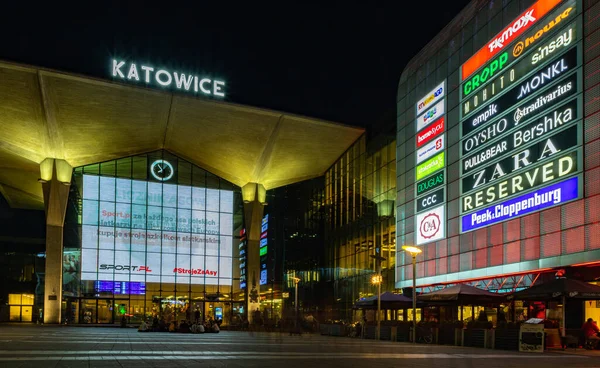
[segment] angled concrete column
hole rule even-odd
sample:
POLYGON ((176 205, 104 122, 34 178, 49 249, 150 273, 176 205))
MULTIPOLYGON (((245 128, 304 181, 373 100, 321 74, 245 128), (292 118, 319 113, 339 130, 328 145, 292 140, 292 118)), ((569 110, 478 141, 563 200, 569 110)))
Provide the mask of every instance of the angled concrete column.
POLYGON ((44 199, 46 218, 46 253, 45 276, 44 305, 43 315, 45 323, 60 323, 61 313, 63 264, 62 260, 63 254, 63 230, 72 173, 72 168, 66 161, 57 159, 47 158, 40 165, 41 179, 44 199))
POLYGON ((264 210, 266 191, 263 185, 255 183, 248 183, 242 188, 242 192, 244 204, 244 217, 246 229, 247 245, 247 250, 246 264, 247 270, 247 301, 248 319, 252 324, 253 320, 253 314, 259 306, 260 302, 260 259, 259 250, 260 244, 261 226, 264 210))

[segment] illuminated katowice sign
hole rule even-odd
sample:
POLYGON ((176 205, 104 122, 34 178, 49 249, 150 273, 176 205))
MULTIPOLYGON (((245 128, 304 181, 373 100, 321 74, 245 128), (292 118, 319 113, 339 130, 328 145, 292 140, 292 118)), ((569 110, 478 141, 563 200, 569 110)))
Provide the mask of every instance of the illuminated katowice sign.
POLYGON ((225 82, 205 77, 200 77, 196 75, 181 73, 164 69, 160 69, 145 65, 132 62, 127 62, 122 60, 112 59, 112 77, 118 79, 134 82, 140 82, 149 85, 156 85, 177 90, 221 97, 225 96, 224 90, 225 82))

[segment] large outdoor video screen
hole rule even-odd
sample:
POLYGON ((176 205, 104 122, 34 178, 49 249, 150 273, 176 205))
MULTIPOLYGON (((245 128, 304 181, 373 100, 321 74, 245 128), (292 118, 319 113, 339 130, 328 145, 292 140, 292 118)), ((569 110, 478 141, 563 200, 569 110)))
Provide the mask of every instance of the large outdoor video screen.
POLYGON ((233 191, 89 175, 83 176, 82 233, 82 280, 122 281, 222 285, 232 285, 232 257, 233 191))

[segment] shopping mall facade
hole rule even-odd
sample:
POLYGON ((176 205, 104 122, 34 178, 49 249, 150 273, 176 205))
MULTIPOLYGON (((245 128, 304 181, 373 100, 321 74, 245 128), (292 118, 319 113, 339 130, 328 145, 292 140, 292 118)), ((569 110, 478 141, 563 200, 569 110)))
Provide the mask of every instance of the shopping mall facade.
MULTIPOLYGON (((457 283, 468 283, 491 291, 508 292, 521 289, 559 274, 592 282, 600 278, 600 134, 598 95, 598 21, 600 6, 596 1, 565 0, 540 0, 536 1, 473 1, 407 65, 399 83, 397 99, 397 244, 417 245, 424 252, 417 258, 416 285, 423 291, 433 290, 457 283)), ((411 256, 399 251, 396 262, 396 288, 412 287, 413 272, 411 256)), ((600 309, 586 303, 585 312, 581 306, 572 308, 574 319, 566 323, 578 328, 585 314, 598 320, 600 309)))

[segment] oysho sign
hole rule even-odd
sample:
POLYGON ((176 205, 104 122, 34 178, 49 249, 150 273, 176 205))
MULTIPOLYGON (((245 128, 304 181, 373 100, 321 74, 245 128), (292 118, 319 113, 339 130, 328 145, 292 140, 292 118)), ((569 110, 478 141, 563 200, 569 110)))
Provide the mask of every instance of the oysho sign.
POLYGON ((415 217, 416 221, 415 232, 415 243, 419 245, 439 240, 445 238, 445 205, 440 206, 416 215, 415 217))
POLYGON ((146 65, 116 59, 112 59, 112 77, 132 82, 140 82, 149 85, 156 85, 177 90, 221 97, 225 96, 224 88, 226 82, 205 77, 200 77, 196 75, 181 73, 164 69, 159 69, 146 65))
POLYGON ((441 99, 445 94, 445 81, 443 81, 430 92, 428 93, 416 103, 416 115, 418 116, 434 103, 441 99))
POLYGON ((516 19, 493 38, 487 45, 482 48, 461 66, 461 80, 464 80, 474 73, 475 71, 485 64, 505 47, 516 39, 536 22, 543 17, 562 1, 560 0, 539 0, 526 10, 516 19))

